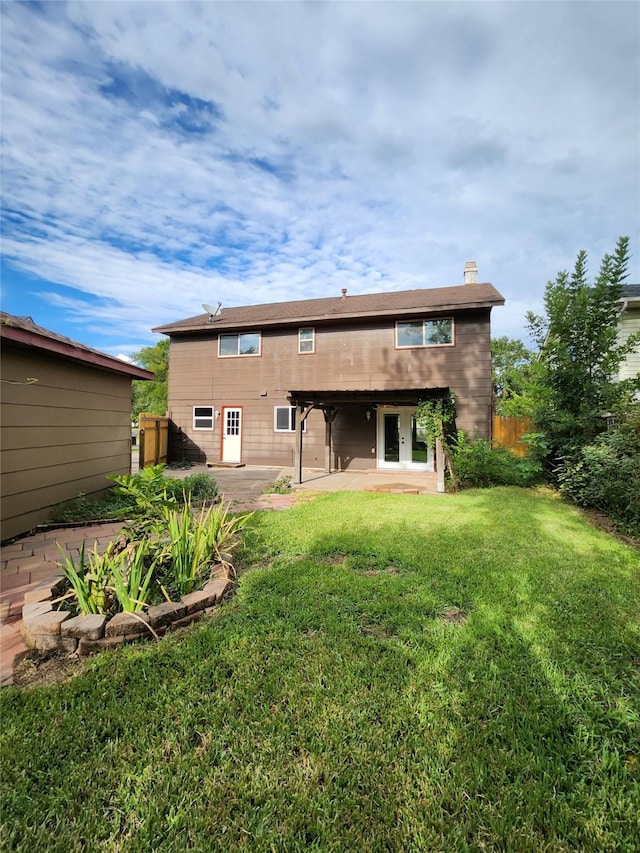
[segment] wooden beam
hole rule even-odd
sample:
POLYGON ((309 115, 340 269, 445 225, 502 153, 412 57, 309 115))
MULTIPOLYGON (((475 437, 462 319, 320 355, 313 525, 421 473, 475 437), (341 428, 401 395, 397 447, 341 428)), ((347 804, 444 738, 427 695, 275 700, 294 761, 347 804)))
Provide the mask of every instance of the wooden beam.
POLYGON ((306 407, 327 408, 352 405, 357 406, 379 404, 410 405, 417 405, 421 399, 437 399, 447 395, 448 388, 414 388, 404 389, 340 391, 332 390, 290 390, 286 397, 292 405, 302 405, 306 407))
POLYGON ((296 406, 295 431, 294 471, 294 484, 302 484, 302 449, 303 423, 305 419, 305 411, 303 406, 296 406))

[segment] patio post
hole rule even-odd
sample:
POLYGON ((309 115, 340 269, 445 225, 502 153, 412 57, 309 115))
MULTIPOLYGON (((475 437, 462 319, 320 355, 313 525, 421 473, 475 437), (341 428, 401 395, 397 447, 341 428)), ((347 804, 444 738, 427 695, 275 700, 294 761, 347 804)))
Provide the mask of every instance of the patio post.
POLYGON ((331 456, 332 423, 337 413, 337 409, 328 409, 324 408, 323 412, 325 423, 325 473, 329 475, 332 471, 331 456))
POLYGON ((445 460, 442 440, 438 437, 436 437, 436 458, 437 480, 437 493, 445 493, 445 460))
POLYGON ((294 470, 294 476, 293 480, 294 484, 302 484, 302 443, 304 412, 304 406, 300 405, 296 405, 295 432, 294 470))

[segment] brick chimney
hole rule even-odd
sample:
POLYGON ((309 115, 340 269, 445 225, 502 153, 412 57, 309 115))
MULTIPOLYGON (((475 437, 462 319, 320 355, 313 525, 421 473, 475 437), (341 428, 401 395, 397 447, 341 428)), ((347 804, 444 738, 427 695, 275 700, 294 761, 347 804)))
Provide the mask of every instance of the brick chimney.
POLYGON ((347 297, 347 288, 342 288, 341 291, 341 297, 344 301, 347 297))
POLYGON ((464 272, 464 284, 473 284, 477 283, 478 267, 476 261, 469 261, 465 263, 464 272))

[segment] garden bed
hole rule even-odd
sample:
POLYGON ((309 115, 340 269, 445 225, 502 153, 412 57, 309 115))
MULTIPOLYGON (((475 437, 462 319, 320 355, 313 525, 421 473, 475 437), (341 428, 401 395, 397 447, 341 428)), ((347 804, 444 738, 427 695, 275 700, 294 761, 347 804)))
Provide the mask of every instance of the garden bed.
POLYGON ((41 653, 59 652, 71 654, 87 655, 124 644, 153 638, 157 639, 168 631, 183 627, 201 618, 203 614, 219 604, 231 586, 227 578, 214 578, 208 581, 202 589, 186 594, 177 602, 170 601, 150 606, 139 612, 120 612, 110 617, 105 614, 82 614, 75 616, 69 611, 54 609, 54 598, 64 580, 63 576, 53 579, 49 591, 49 600, 28 602, 24 605, 21 631, 25 643, 29 648, 41 653))
MULTIPOLYGON (((96 541, 90 551, 83 541, 78 552, 61 552, 60 573, 45 580, 25 594, 21 631, 26 645, 40 654, 60 653, 85 655, 152 637, 156 639, 168 631, 191 623, 220 602, 229 587, 233 569, 231 554, 240 543, 240 529, 251 514, 236 515, 217 496, 217 485, 205 475, 205 481, 215 484, 208 501, 197 498, 183 490, 180 503, 176 491, 169 492, 163 466, 154 466, 134 476, 115 477, 114 495, 133 501, 132 516, 117 535, 103 546, 96 541)), ((195 475, 191 479, 196 486, 199 481, 195 475)))

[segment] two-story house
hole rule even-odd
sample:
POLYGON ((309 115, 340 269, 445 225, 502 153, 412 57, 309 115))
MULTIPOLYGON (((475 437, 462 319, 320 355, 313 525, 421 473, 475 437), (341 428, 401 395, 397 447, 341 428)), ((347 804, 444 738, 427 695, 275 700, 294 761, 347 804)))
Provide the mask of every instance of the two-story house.
POLYGON ((490 311, 505 301, 492 285, 478 283, 475 261, 465 266, 465 285, 351 296, 343 289, 340 296, 215 310, 153 329, 170 336, 168 411, 183 446, 172 453, 211 463, 293 466, 299 477, 302 467, 333 469, 402 469, 434 471, 434 454, 414 416, 420 400, 456 394, 457 427, 489 438, 491 419, 490 311))

